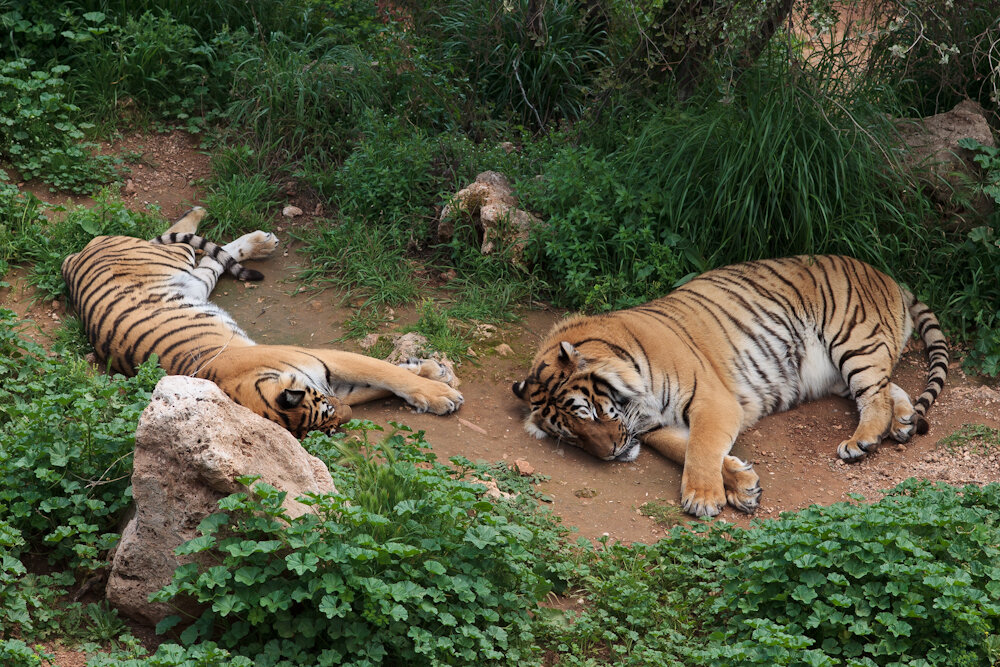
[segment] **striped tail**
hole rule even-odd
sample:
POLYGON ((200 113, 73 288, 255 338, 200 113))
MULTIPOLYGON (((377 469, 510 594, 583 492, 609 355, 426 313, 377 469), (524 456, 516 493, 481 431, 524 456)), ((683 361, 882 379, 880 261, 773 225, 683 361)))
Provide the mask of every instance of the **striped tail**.
POLYGON ((912 294, 905 293, 909 304, 909 313, 914 323, 914 327, 924 343, 928 357, 929 367, 926 388, 913 405, 918 415, 916 430, 918 434, 926 434, 929 428, 926 415, 940 393, 945 383, 950 358, 946 340, 941 330, 938 319, 926 305, 917 300, 912 294))
POLYGON ((224 271, 241 281, 258 281, 264 279, 264 274, 253 269, 248 269, 242 265, 222 247, 194 233, 187 233, 169 232, 149 241, 155 244, 185 244, 203 252, 224 266, 224 271))

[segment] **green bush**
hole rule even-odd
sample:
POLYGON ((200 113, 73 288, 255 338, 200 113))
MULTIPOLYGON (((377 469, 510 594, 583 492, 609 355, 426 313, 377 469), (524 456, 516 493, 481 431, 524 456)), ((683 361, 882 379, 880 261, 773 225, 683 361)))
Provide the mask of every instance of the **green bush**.
POLYGON ((1000 485, 968 486, 960 489, 910 480, 895 488, 885 499, 872 505, 836 504, 829 507, 815 506, 758 526, 734 547, 722 594, 715 600, 714 611, 726 618, 723 645, 708 652, 715 665, 783 665, 790 664, 871 666, 912 664, 957 666, 993 664, 998 656, 991 653, 994 639, 1000 632, 1000 525, 997 520, 1000 503, 1000 485))
POLYGON ((116 525, 130 501, 128 490, 135 430, 140 414, 148 403, 152 388, 163 372, 153 363, 144 364, 136 378, 110 377, 94 373, 84 361, 55 349, 50 353, 21 337, 15 313, 5 309, 0 310, 0 510, 11 527, 19 532, 32 548, 44 547, 52 562, 68 562, 71 566, 100 567, 104 562, 101 554, 117 542, 116 525))
POLYGON ((98 186, 112 180, 116 175, 113 158, 95 154, 96 145, 83 142, 85 130, 92 126, 81 121, 80 108, 67 101, 65 74, 71 70, 67 65, 59 65, 36 69, 34 60, 22 58, 10 60, 0 60, 0 152, 25 179, 38 178, 56 188, 88 194, 94 192, 98 186))
POLYGON ((597 73, 610 62, 603 50, 604 32, 587 29, 583 4, 558 0, 539 4, 541 15, 537 18, 538 30, 531 27, 528 14, 531 4, 526 0, 503 2, 496 0, 467 0, 441 8, 429 28, 442 34, 440 47, 445 60, 462 69, 476 90, 481 103, 502 118, 511 115, 540 130, 561 119, 573 120, 581 118, 595 86, 597 73))
POLYGON ((596 309, 619 308, 662 295, 687 274, 738 261, 809 252, 840 252, 856 256, 883 268, 910 267, 909 255, 926 246, 928 234, 919 223, 925 200, 887 167, 888 156, 869 137, 892 132, 882 117, 859 102, 850 118, 812 98, 810 81, 802 76, 759 71, 745 76, 738 95, 728 100, 708 99, 701 106, 677 107, 646 114, 637 131, 623 137, 611 128, 607 152, 590 147, 567 147, 544 169, 544 178, 520 184, 529 208, 546 213, 549 225, 538 234, 535 259, 566 305, 596 309), (853 125, 861 119, 867 124, 860 130, 853 125))
POLYGON ((209 607, 180 637, 187 643, 214 637, 227 650, 255 657, 258 665, 497 664, 522 664, 535 661, 529 609, 552 588, 532 555, 545 546, 535 532, 508 520, 506 513, 480 497, 482 486, 454 479, 450 468, 434 463, 421 434, 394 433, 380 443, 356 442, 313 435, 303 444, 329 461, 338 456, 347 467, 332 467, 339 493, 307 497, 314 512, 290 520, 280 507, 284 494, 258 482, 251 493, 236 494, 219 502, 223 513, 210 516, 201 525, 202 536, 178 548, 179 553, 208 555, 218 564, 202 569, 194 562, 175 571, 174 581, 154 597, 163 602, 177 595, 189 595, 209 607))

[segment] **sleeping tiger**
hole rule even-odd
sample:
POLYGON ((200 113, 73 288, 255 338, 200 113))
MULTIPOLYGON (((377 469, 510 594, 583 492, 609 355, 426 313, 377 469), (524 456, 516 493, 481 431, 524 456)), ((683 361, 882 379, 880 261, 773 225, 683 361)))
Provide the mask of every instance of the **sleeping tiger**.
POLYGON ((569 442, 605 460, 634 461, 643 442, 683 466, 681 497, 683 509, 694 515, 717 515, 727 503, 749 514, 758 507, 762 487, 750 464, 728 454, 737 436, 763 416, 790 408, 801 402, 835 392, 856 400, 861 420, 853 436, 839 444, 838 455, 846 461, 858 460, 878 445, 885 432, 901 443, 929 428, 924 417, 945 383, 949 359, 947 345, 934 313, 886 275, 858 260, 842 256, 800 256, 738 264, 707 272, 661 298, 638 307, 602 315, 572 317, 557 324, 542 343, 527 378, 513 385, 514 394, 531 405, 525 428, 540 439, 547 435, 569 442), (889 378, 915 325, 930 358, 927 386, 915 403, 889 378))
POLYGON ((260 280, 263 274, 241 266, 240 261, 267 257, 279 246, 275 235, 257 230, 221 247, 194 234, 206 211, 198 206, 181 218, 163 235, 151 241, 122 236, 102 236, 92 239, 81 252, 68 256, 62 264, 62 274, 72 302, 98 358, 115 371, 132 376, 139 365, 155 353, 166 373, 211 379, 236 402, 281 425, 299 437, 312 430, 330 432, 350 417, 350 406, 394 394, 401 397, 418 411, 446 415, 460 408, 464 399, 450 370, 433 360, 411 360, 399 366, 363 355, 337 350, 255 344, 225 311, 207 300, 224 270, 240 280, 260 280), (195 249, 205 253, 196 265, 195 249))

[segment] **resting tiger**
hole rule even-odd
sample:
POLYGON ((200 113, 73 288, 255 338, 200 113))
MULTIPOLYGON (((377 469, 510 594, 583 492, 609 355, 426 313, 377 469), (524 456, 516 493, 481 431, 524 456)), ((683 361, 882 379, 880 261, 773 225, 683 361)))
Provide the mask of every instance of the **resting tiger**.
POLYGON ((279 424, 299 437, 312 430, 331 431, 350 417, 352 405, 395 394, 418 410, 447 415, 461 407, 464 398, 452 385, 457 382, 449 369, 433 360, 412 360, 398 366, 359 354, 336 350, 255 344, 225 311, 207 300, 223 270, 242 280, 260 280, 263 274, 239 265, 240 261, 267 257, 279 246, 275 235, 257 230, 221 247, 194 234, 206 211, 198 206, 179 220, 163 235, 151 241, 122 236, 102 236, 92 239, 82 251, 67 257, 61 267, 71 300, 100 361, 128 376, 154 353, 168 374, 202 377, 214 381, 234 401, 279 424), (196 265, 195 248, 205 252, 196 265))
POLYGON ((531 404, 525 429, 540 438, 548 435, 573 444, 605 460, 634 460, 643 442, 683 466, 681 497, 683 509, 695 515, 717 515, 726 503, 749 514, 758 507, 762 487, 750 464, 728 454, 737 436, 763 416, 790 408, 801 402, 834 392, 855 398, 861 419, 853 436, 839 444, 838 453, 843 460, 855 461, 874 449, 887 432, 900 443, 929 428, 924 417, 945 383, 949 358, 947 345, 934 313, 886 275, 863 262, 844 256, 800 256, 738 264, 707 272, 661 298, 634 308, 602 315, 572 317, 557 324, 542 343, 527 378, 513 385, 515 395, 531 404), (927 386, 915 403, 889 378, 915 325, 930 358, 927 386))

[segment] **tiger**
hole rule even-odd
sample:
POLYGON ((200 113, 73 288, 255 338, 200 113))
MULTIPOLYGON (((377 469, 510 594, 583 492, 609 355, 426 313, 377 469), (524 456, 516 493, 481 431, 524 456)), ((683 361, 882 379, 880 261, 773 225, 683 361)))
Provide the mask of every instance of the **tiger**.
POLYGON ((751 261, 707 271, 664 296, 643 305, 606 314, 571 316, 557 323, 540 345, 527 377, 511 386, 516 397, 530 406, 524 428, 537 438, 554 437, 608 461, 632 461, 645 443, 682 467, 681 506, 695 516, 716 516, 727 504, 747 514, 758 509, 763 488, 751 463, 729 454, 738 435, 762 417, 831 393, 855 399, 860 421, 852 436, 836 449, 841 460, 856 462, 875 449, 886 432, 899 443, 928 431, 927 412, 945 385, 949 361, 948 346, 935 314, 890 277, 858 259, 827 254, 751 261), (890 378, 915 327, 924 344, 929 364, 926 387, 915 403, 890 378))
POLYGON ((270 257, 279 245, 276 235, 258 229, 220 247, 195 234, 206 210, 196 206, 175 222, 163 235, 151 240, 122 236, 97 236, 79 252, 67 256, 60 267, 70 300, 94 349, 96 359, 111 370, 131 377, 140 365, 154 355, 167 374, 205 378, 214 382, 235 402, 279 424, 299 438, 312 430, 331 433, 352 415, 351 406, 396 394, 418 411, 446 415, 458 410, 464 402, 452 370, 432 359, 411 359, 398 365, 352 352, 285 345, 257 345, 225 310, 207 299, 224 271, 242 282, 263 279, 263 273, 243 266, 240 261, 270 257), (196 264, 196 249, 204 253, 196 264))

